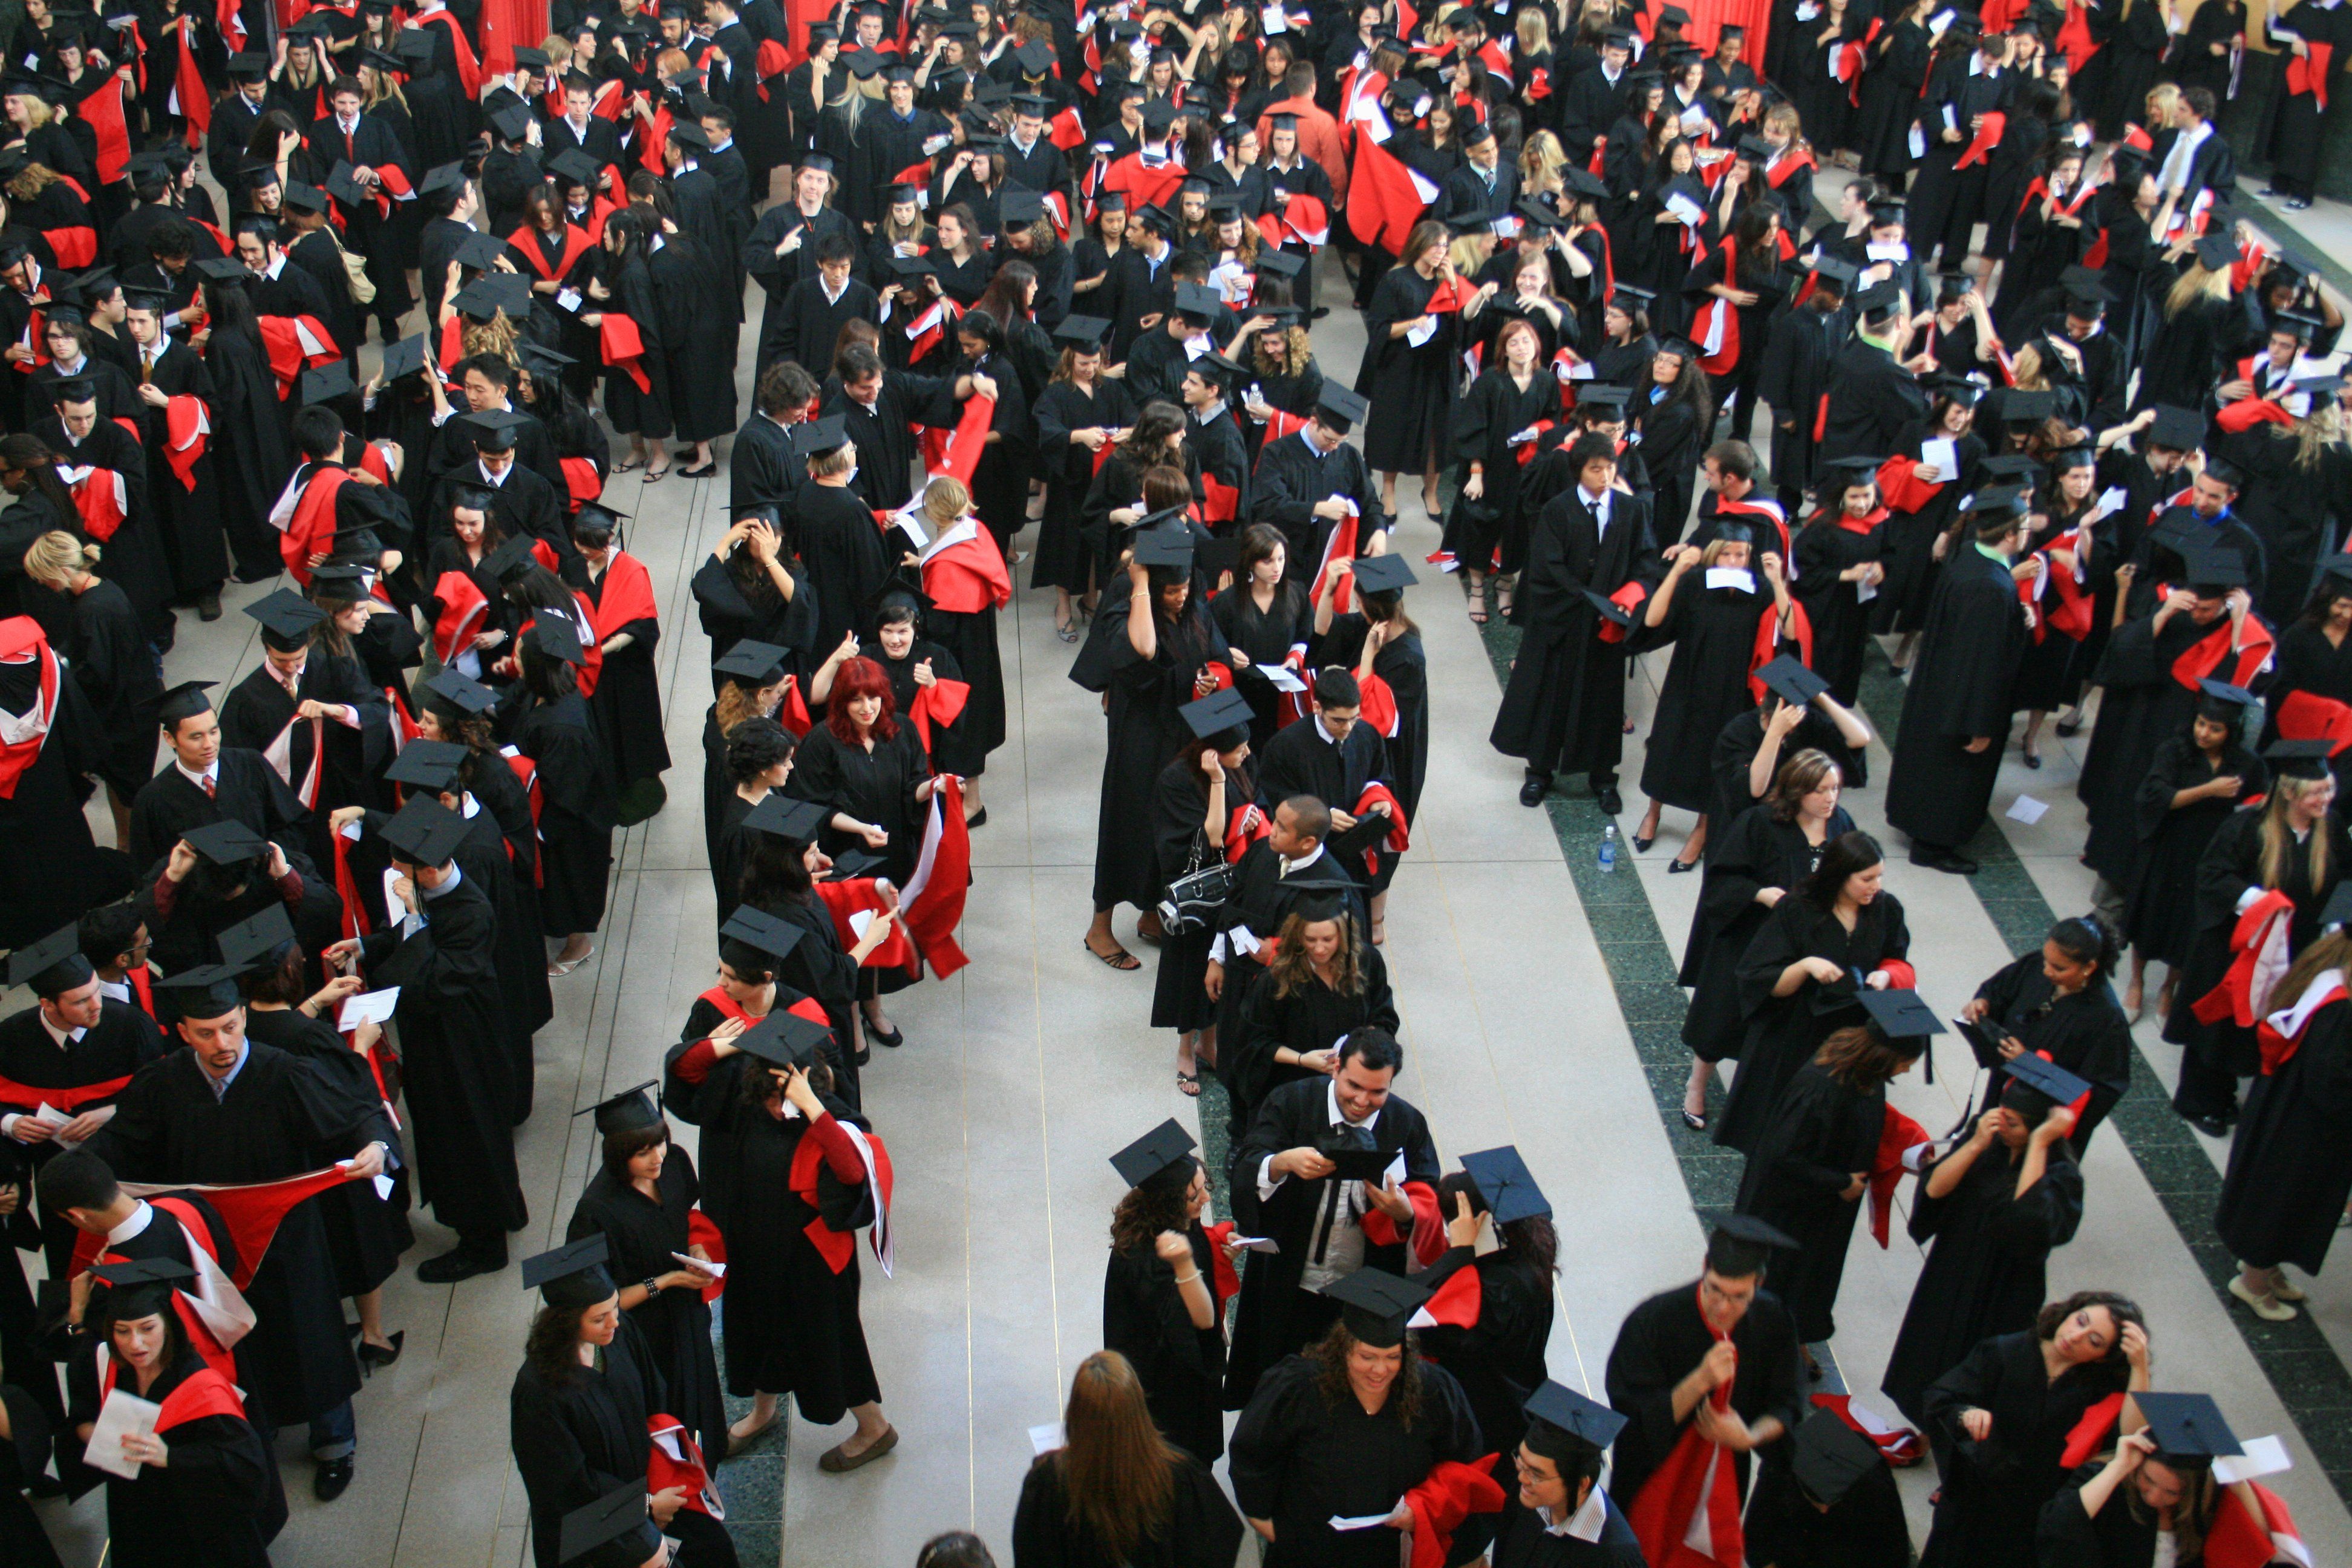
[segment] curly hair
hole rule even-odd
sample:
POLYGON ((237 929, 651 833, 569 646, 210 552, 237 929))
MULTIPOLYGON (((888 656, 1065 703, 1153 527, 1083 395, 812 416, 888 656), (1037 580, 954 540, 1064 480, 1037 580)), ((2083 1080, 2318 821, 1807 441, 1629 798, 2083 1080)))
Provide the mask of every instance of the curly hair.
MULTIPOLYGON (((1341 1409, 1357 1399, 1346 1374, 1349 1353, 1359 1342, 1343 1319, 1335 1322, 1325 1335, 1304 1352, 1320 1369, 1317 1385, 1328 1408, 1341 1409)), ((1422 1413, 1424 1387, 1422 1374, 1419 1335, 1408 1329, 1402 1341, 1402 1366, 1391 1390, 1387 1408, 1394 1408, 1401 1425, 1409 1431, 1422 1413)))
POLYGON ((2144 1334, 2147 1329, 2144 1313, 2136 1301, 2117 1292, 2085 1289, 2043 1306, 2037 1314, 2033 1324, 2036 1340, 2052 1341, 2068 1318, 2080 1311, 2095 1307, 2106 1309, 2116 1328, 2116 1339, 2096 1365, 2119 1366, 2124 1361, 2122 1329, 2126 1323, 2139 1325, 2144 1334))
POLYGON ((526 1363, 544 1382, 556 1386, 570 1384, 584 1369, 577 1357, 581 1323, 589 1308, 543 1305, 534 1317, 528 1334, 525 1350, 526 1363))
POLYGON ((1136 1255, 1150 1254, 1159 1235, 1167 1231, 1185 1232, 1189 1226, 1188 1194, 1195 1173, 1202 1168, 1196 1157, 1175 1164, 1127 1192, 1117 1206, 1110 1223, 1111 1246, 1118 1253, 1136 1255))

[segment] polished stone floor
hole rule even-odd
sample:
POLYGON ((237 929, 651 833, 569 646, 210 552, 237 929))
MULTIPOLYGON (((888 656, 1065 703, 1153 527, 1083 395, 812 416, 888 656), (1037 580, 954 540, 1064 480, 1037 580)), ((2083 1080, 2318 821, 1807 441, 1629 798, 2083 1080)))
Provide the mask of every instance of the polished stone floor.
MULTIPOLYGON (((1033 1426, 1054 1419, 1076 1363, 1097 1346, 1106 1223, 1121 1190, 1106 1156, 1163 1118, 1193 1112, 1173 1084, 1173 1038, 1147 1028, 1152 971, 1115 974, 1083 952, 1103 726, 1097 701, 1066 679, 1071 650, 1053 636, 1050 595, 1022 588, 1000 620, 1011 738, 992 761, 963 942, 971 967, 895 1000, 907 1044, 868 1069, 869 1108, 898 1168, 897 1278, 866 1268, 864 1309, 898 1451, 848 1478, 821 1474, 815 1457, 841 1436, 800 1425, 722 1472, 745 1563, 801 1568, 902 1568, 934 1531, 972 1528, 1004 1552, 1033 1426)), ((1723 1203, 1738 1171, 1659 1112, 1681 1075, 1673 972, 1700 880, 1664 868, 1690 824, 1672 812, 1655 848, 1600 877, 1589 798, 1518 807, 1518 767, 1486 746, 1497 675, 1450 581, 1430 570, 1409 598, 1431 662, 1433 752, 1423 814, 1389 908, 1387 956, 1410 1053, 1401 1091, 1427 1112, 1444 1154, 1516 1142, 1552 1199, 1562 1244, 1552 1375, 1596 1393, 1619 1319, 1639 1299, 1694 1275, 1703 1234, 1693 1203, 1723 1203)), ((618 838, 611 911, 593 959, 555 986, 559 1016, 538 1039, 539 1110, 517 1139, 533 1219, 518 1256, 558 1236, 595 1156, 591 1128, 567 1112, 649 1077, 713 966, 711 896, 697 814, 707 648, 689 612, 687 580, 726 526, 724 481, 616 479, 604 499, 633 516, 626 545, 651 567, 665 630, 658 655, 673 756, 668 809, 618 838)), ((401 1274, 387 1289, 386 1322, 407 1332, 406 1356, 359 1395, 359 1479, 335 1505, 315 1505, 297 1444, 283 1447, 294 1512, 273 1559, 327 1568, 527 1563, 525 1498, 507 1452, 506 1397, 531 1305, 512 1269, 445 1289, 401 1274)), ((2352 1521, 2313 1447, 2340 1456, 2352 1422, 2345 1399, 2293 1420, 2280 1392, 2343 1389, 2352 1292, 2340 1272, 2307 1284, 2323 1335, 2260 1360, 2164 1204, 2227 1152, 2189 1142, 2145 1163, 2103 1131, 2088 1158, 2089 1219, 2052 1266, 2052 1289, 2122 1288, 2148 1309, 2162 1386, 2212 1391, 2241 1434, 2283 1435, 2296 1468, 2272 1483, 2291 1500, 2318 1562, 2352 1560, 2352 1521)), ((1906 865, 1893 837, 1886 887, 1906 905, 1923 990, 1948 1012, 2010 955, 2019 910, 2079 910, 2089 896, 2073 779, 2086 738, 2046 743, 2044 767, 2029 773, 2011 750, 1996 807, 2024 792, 2052 807, 2035 826, 1999 821, 2017 874, 2003 896, 1906 865)), ((1888 1249, 1857 1237, 1840 1307, 1835 1373, 1869 1400, 1920 1262, 1899 1221, 1888 1249)), ((237 679, 259 658, 253 623, 236 612, 211 626, 184 615, 169 678, 237 679)), ((75 1568, 100 1561, 104 1514, 98 1499, 43 1511, 75 1568)), ((1313 337, 1327 374, 1353 377, 1362 329, 1338 294, 1313 337)), ((1952 1124, 1970 1086, 1952 1069, 1933 1087, 1906 1079, 1895 1100, 1935 1130, 1952 1124)), ((1399 548, 1417 563, 1437 540, 1408 479, 1399 548)), ((1654 655, 1639 673, 1633 708, 1644 723, 1665 663, 1654 655)), ((1883 833, 1879 791, 1847 797, 1862 826, 1883 833)), ((2148 1022, 2137 1034, 2159 1077, 2176 1061, 2148 1022)), ((1628 738, 1626 804, 1639 814, 1640 734, 1628 738)), ((1922 1538, 1928 1473, 1902 1478, 1922 1538)), ((412 1265, 446 1237, 425 1219, 412 1265)))

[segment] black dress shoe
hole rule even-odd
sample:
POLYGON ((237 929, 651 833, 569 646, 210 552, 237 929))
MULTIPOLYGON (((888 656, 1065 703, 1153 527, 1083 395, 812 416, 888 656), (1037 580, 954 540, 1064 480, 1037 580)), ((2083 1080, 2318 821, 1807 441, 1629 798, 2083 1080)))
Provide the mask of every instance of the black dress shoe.
POLYGON ((448 1252, 420 1264, 415 1271, 418 1280, 429 1284, 453 1284, 479 1275, 496 1273, 503 1269, 507 1263, 505 1249, 502 1245, 495 1255, 473 1250, 461 1244, 448 1252))
POLYGON ((1523 783, 1518 797, 1520 803, 1523 806, 1533 807, 1539 805, 1548 791, 1549 783, 1548 778, 1529 776, 1523 783))
POLYGON ((1969 876, 1976 875, 1979 868, 1977 862, 1952 851, 1915 847, 1908 858, 1912 864, 1954 875, 1969 876))
POLYGON ((399 1360, 404 1347, 404 1330, 391 1335, 389 1348, 376 1346, 362 1340, 356 1344, 357 1358, 362 1369, 363 1376, 371 1375, 373 1369, 391 1366, 399 1360))
POLYGON ((1622 795, 1614 784, 1600 787, 1595 793, 1600 809, 1607 816, 1613 816, 1621 815, 1624 809, 1622 795))
POLYGON ((966 819, 965 825, 968 830, 975 829, 985 826, 988 821, 988 809, 984 806, 966 819))
POLYGON ((868 1038, 887 1047, 895 1048, 904 1045, 904 1032, 894 1028, 885 1033, 868 1018, 863 1021, 863 1034, 868 1038))
POLYGON ((319 1461, 314 1473, 312 1489, 317 1500, 322 1502, 332 1501, 346 1490, 353 1479, 354 1464, 350 1457, 319 1461))
POLYGON ((2228 1136, 2228 1124, 2222 1117, 2216 1115, 2193 1116, 2187 1119, 2196 1130, 2209 1137, 2219 1139, 2228 1136))
POLYGON ((224 614, 217 590, 203 594, 198 597, 197 604, 201 619, 205 622, 218 621, 224 614))

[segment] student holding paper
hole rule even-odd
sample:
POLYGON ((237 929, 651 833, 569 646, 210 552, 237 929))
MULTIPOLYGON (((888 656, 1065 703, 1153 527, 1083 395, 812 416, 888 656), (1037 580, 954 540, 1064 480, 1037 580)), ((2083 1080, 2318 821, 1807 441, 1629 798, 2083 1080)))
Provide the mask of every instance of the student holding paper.
MULTIPOLYGON (((1210 1191, 1191 1135, 1172 1118, 1112 1157, 1111 1163, 1129 1187, 1112 1216, 1102 1311, 1105 1352, 1124 1357, 1160 1436, 1206 1467, 1225 1452, 1222 1393, 1227 1352, 1221 1312, 1233 1274, 1201 1221, 1210 1191)), ((1230 1241, 1234 1226, 1220 1226, 1230 1241)))
POLYGON ((167 1261, 98 1265, 96 1273, 110 1285, 98 1315, 88 1324, 92 1342, 68 1363, 73 1433, 107 1473, 108 1561, 123 1568, 268 1568, 268 1544, 287 1521, 287 1507, 274 1458, 246 1413, 243 1396, 225 1375, 207 1367, 190 1342, 172 1299, 177 1282, 193 1278, 187 1266, 167 1261), (111 1453, 99 1453, 92 1434, 114 1439, 111 1453))
POLYGON ((2196 710, 2182 730, 2160 742, 2135 803, 2141 858, 2138 879, 2130 891, 2124 928, 2133 950, 2132 969, 2122 1004, 2128 1021, 2136 1024, 2143 1013, 2145 968, 2150 961, 2161 961, 2168 970, 2156 1005, 2159 1016, 2168 1012, 2179 972, 2187 964, 2196 930, 2194 912, 2198 868, 2207 846, 2241 803, 2265 794, 2270 769, 2242 740, 2242 716, 2255 699, 2242 689, 2207 680, 2196 710))
POLYGON ((1113 1348, 1086 1357, 1075 1376, 1063 1420, 1064 1444, 1038 1458, 1024 1480, 1013 1524, 1013 1568, 1108 1568, 1128 1563, 1223 1564, 1235 1559, 1244 1532, 1241 1519, 1204 1464, 1153 1433, 1145 1388, 1128 1361, 1113 1348))

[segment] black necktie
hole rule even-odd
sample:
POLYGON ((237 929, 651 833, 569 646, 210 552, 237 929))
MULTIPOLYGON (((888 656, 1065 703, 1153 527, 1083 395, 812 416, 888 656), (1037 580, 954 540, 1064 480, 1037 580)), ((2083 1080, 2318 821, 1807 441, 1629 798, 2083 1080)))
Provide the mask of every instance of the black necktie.
MULTIPOLYGON (((1313 1261, 1318 1265, 1324 1262, 1343 1183, 1332 1179, 1327 1190, 1327 1200, 1313 1254, 1313 1261)), ((1339 1148, 1355 1150, 1373 1150, 1378 1146, 1370 1128, 1350 1125, 1342 1121, 1332 1131, 1331 1142, 1339 1148)))

